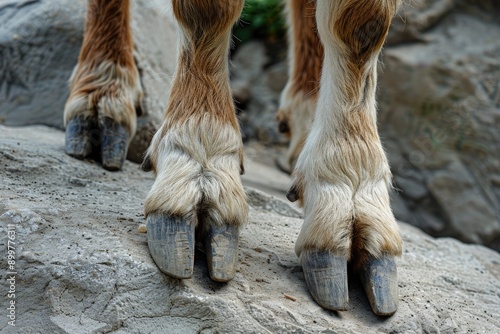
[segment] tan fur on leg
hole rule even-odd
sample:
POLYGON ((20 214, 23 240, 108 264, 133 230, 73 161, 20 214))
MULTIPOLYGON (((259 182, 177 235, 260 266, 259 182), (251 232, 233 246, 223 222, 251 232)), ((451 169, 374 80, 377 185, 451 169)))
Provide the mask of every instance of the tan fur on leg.
POLYGON ((402 242, 397 224, 391 211, 388 193, 390 186, 391 173, 377 132, 375 100, 377 59, 397 6, 397 0, 374 1, 340 0, 336 1, 318 0, 316 15, 319 33, 325 48, 325 58, 321 81, 321 88, 311 132, 297 163, 296 172, 300 177, 305 215, 305 222, 296 245, 296 251, 298 255, 305 249, 332 250, 348 258, 352 253, 358 265, 368 255, 379 257, 383 254, 401 255, 402 242))
POLYGON ((301 151, 311 124, 317 98, 323 55, 323 48, 317 33, 315 14, 315 1, 305 0, 286 1, 286 7, 288 27, 289 63, 289 80, 281 96, 280 105, 277 116, 280 131, 290 138, 289 148, 284 158, 279 160, 280 167, 285 170, 291 171, 301 151))
POLYGON ((354 224, 352 254, 357 268, 361 267, 365 263, 369 256, 380 258, 384 255, 401 255, 402 251, 402 242, 400 234, 400 229, 390 209, 389 188, 388 190, 389 181, 385 179, 377 180, 369 180, 357 190, 354 200, 356 219, 354 224))
POLYGON ((71 119, 76 116, 81 116, 95 118, 101 120, 107 117, 126 127, 131 135, 135 133, 136 125, 136 109, 139 102, 142 97, 142 90, 138 72, 135 66, 131 68, 124 67, 108 61, 104 61, 100 64, 93 68, 86 64, 81 64, 77 65, 70 80, 71 84, 70 88, 71 94, 66 104, 64 115, 65 125, 71 119))
POLYGON ((131 135, 135 134, 136 122, 136 109, 142 96, 142 90, 139 75, 133 57, 133 45, 131 32, 129 24, 129 0, 89 0, 85 36, 77 65, 70 80, 70 96, 66 104, 64 115, 65 124, 75 116, 94 117, 101 121, 105 118, 110 118, 126 127, 131 135))
POLYGON ((240 179, 243 161, 242 142, 229 87, 228 54, 231 26, 239 16, 243 5, 243 1, 215 1, 173 0, 173 9, 182 31, 179 48, 179 60, 172 87, 163 125, 154 137, 147 155, 149 163, 158 176, 146 200, 145 215, 155 212, 164 212, 179 216, 201 215, 204 219, 215 225, 240 225, 246 222, 248 211, 245 194, 240 179))

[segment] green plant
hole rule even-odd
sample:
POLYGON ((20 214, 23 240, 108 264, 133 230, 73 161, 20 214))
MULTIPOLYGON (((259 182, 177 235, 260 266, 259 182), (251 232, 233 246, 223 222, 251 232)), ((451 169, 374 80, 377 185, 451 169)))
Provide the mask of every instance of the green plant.
POLYGON ((269 42, 273 42, 283 37, 285 33, 285 21, 283 15, 283 7, 282 0, 246 0, 245 6, 239 22, 235 26, 232 33, 236 36, 235 41, 237 45, 245 43, 252 39, 260 39, 269 42))

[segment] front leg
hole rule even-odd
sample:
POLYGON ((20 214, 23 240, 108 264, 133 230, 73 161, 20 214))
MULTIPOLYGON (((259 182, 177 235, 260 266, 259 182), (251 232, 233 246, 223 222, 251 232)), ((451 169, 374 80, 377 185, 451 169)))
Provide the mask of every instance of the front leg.
POLYGON ((138 71, 133 58, 133 45, 130 27, 129 0, 89 0, 84 40, 77 65, 70 80, 70 96, 65 106, 64 117, 66 128, 66 153, 76 158, 81 159, 93 155, 100 155, 103 167, 109 170, 117 170, 121 168, 125 159, 129 143, 136 130, 136 114, 142 94, 142 90, 138 71))
POLYGON ((238 18, 243 7, 243 0, 200 1, 196 0, 175 0, 172 2, 174 14, 181 28, 178 62, 162 127, 154 136, 143 166, 145 170, 153 170, 156 174, 156 179, 146 199, 145 208, 148 230, 148 243, 151 255, 161 270, 172 277, 189 278, 193 271, 195 228, 198 232, 196 236, 205 240, 210 277, 217 281, 227 281, 235 277, 239 229, 247 220, 248 209, 239 174, 243 172, 243 146, 229 85, 228 52, 232 25, 238 18))
POLYGON ((307 283, 314 298, 323 307, 335 310, 345 310, 348 304, 347 275, 347 261, 352 260, 355 269, 359 271, 374 312, 380 315, 389 315, 395 312, 397 307, 397 277, 394 257, 402 253, 402 242, 398 226, 390 208, 389 193, 391 182, 390 169, 377 132, 375 99, 378 57, 397 6, 398 0, 372 0, 368 1, 350 0, 318 0, 316 15, 319 34, 324 46, 325 54, 319 97, 312 128, 296 166, 294 184, 288 195, 291 200, 300 200, 304 208, 305 220, 296 244, 296 252, 300 256, 307 283))

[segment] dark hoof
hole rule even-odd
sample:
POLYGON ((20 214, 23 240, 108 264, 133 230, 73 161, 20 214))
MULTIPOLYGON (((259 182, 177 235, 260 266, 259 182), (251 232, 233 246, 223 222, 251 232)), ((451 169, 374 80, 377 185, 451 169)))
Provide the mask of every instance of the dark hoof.
POLYGON ((151 160, 148 154, 144 159, 142 164, 141 165, 142 170, 146 172, 149 172, 153 170, 153 165, 151 160))
POLYGON ((360 275, 363 286, 374 313, 380 316, 390 316, 396 312, 398 305, 398 290, 397 269, 394 257, 383 257, 385 258, 377 259, 371 258, 367 263, 360 271, 360 275))
POLYGON ((100 124, 102 139, 101 144, 102 164, 105 169, 112 171, 116 171, 121 169, 124 163, 126 157, 130 136, 128 130, 122 125, 116 123, 112 120, 106 117, 100 124))
POLYGON ((193 223, 181 218, 159 213, 148 215, 147 222, 147 236, 149 251, 156 264, 162 272, 172 277, 179 278, 189 278, 193 275, 194 257, 194 238, 195 228, 193 223))
POLYGON ((287 199, 291 202, 295 202, 299 200, 300 199, 298 190, 296 186, 292 186, 288 191, 286 195, 287 199))
POLYGON ((284 120, 280 122, 279 123, 278 129, 280 133, 288 133, 290 130, 289 125, 287 120, 284 120))
POLYGON ((308 288, 315 301, 322 307, 329 310, 342 311, 347 310, 349 301, 348 292, 347 267, 347 259, 336 255, 332 252, 326 251, 303 251, 301 255, 301 261, 304 274, 308 288))
POLYGON ((69 121, 66 127, 65 152, 69 155, 77 159, 81 160, 90 155, 91 155, 93 147, 92 139, 92 135, 96 130, 93 120, 90 118, 79 117, 75 117, 69 121))
POLYGON ((210 227, 205 239, 207 260, 210 278, 215 281, 220 282, 225 282, 229 281, 235 277, 237 264, 238 254, 239 226, 210 227))

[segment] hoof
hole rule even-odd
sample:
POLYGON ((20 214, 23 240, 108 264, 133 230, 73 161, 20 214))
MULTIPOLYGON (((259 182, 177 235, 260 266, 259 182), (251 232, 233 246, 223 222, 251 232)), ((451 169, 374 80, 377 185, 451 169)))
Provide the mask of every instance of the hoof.
POLYGON ((151 160, 149 156, 147 154, 144 159, 142 164, 141 165, 142 170, 145 172, 149 172, 153 170, 153 165, 151 160))
POLYGON ((194 224, 185 219, 161 213, 155 213, 149 215, 147 219, 147 236, 149 251, 154 261, 161 271, 170 276, 176 278, 189 278, 193 275, 194 257, 194 235, 195 231, 194 224))
POLYGON ((66 127, 65 150, 66 154, 81 160, 90 155, 91 155, 93 147, 92 140, 92 134, 96 129, 92 119, 90 118, 79 117, 75 117, 69 121, 66 127))
POLYGON ((396 312, 398 305, 398 292, 397 269, 394 257, 383 257, 385 258, 377 259, 371 258, 367 263, 360 271, 360 275, 363 286, 370 303, 372 309, 374 313, 380 316, 390 316, 396 312))
POLYGON ((127 154, 128 144, 130 136, 126 128, 119 124, 108 118, 105 118, 103 122, 100 124, 101 128, 102 140, 101 142, 102 164, 105 169, 112 171, 116 171, 121 169, 124 163, 127 154))
POLYGON ((224 226, 222 227, 210 227, 205 240, 206 251, 209 274, 211 279, 218 282, 227 282, 235 277, 237 264, 238 254, 239 228, 238 226, 224 226))
POLYGON ((349 301, 348 292, 347 269, 347 259, 336 255, 328 251, 304 251, 301 255, 301 261, 304 274, 308 288, 315 301, 322 307, 329 310, 342 311, 347 310, 349 301))
POLYGON ((290 129, 289 125, 288 120, 283 120, 279 122, 278 129, 280 133, 287 133, 291 130, 290 129))

